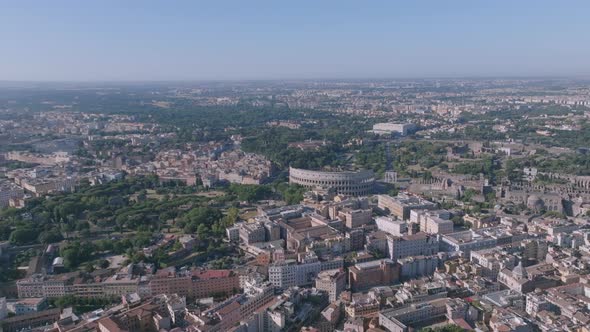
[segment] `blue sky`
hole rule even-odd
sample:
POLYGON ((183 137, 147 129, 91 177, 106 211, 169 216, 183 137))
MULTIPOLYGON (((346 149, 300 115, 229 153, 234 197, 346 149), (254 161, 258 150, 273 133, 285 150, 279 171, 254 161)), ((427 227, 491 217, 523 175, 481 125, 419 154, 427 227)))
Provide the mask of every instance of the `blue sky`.
POLYGON ((328 0, 304 1, 213 0, 209 1, 122 1, 0 0, 0 80, 215 80, 238 79, 357 78, 451 77, 478 76, 590 76, 590 1, 497 0, 491 1, 419 1, 332 1, 328 0))

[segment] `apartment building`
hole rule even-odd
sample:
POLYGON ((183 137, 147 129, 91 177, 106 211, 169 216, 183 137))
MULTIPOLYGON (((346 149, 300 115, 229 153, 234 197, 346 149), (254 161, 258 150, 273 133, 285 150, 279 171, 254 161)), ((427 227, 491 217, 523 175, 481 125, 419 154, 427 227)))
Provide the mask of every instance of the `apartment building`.
POLYGON ((174 267, 159 270, 156 274, 142 277, 123 273, 113 275, 101 281, 90 280, 90 282, 85 282, 82 278, 58 279, 50 279, 41 275, 35 275, 30 278, 17 281, 17 289, 19 298, 54 298, 69 295, 88 298, 117 297, 137 292, 140 296, 153 296, 161 294, 177 294, 181 296, 200 298, 215 295, 235 293, 239 288, 239 276, 231 270, 189 270, 177 272, 174 267))
POLYGON ((438 216, 426 215, 421 221, 420 226, 420 230, 426 233, 431 234, 448 234, 453 232, 454 228, 454 223, 450 220, 439 217, 438 216))
POLYGON ((406 332, 411 330, 411 326, 421 322, 434 319, 438 317, 444 317, 447 312, 447 304, 448 298, 442 298, 426 302, 416 303, 400 309, 390 309, 379 312, 379 323, 390 332, 406 332))
POLYGON ((356 209, 356 210, 345 208, 338 212, 338 216, 343 220, 345 225, 348 229, 352 229, 370 223, 372 220, 372 209, 356 209))
POLYGON ((23 279, 17 281, 17 289, 19 298, 52 298, 61 297, 66 295, 66 286, 64 280, 47 279, 47 278, 41 275, 33 275, 31 278, 23 279))
POLYGON ((254 223, 244 223, 240 225, 239 231, 239 235, 240 239, 243 243, 248 244, 260 242, 264 242, 266 233, 264 225, 261 223, 256 222, 254 223))
POLYGON ((368 289, 377 286, 389 285, 399 280, 399 268, 391 259, 382 259, 362 263, 358 263, 349 268, 349 286, 354 291, 359 291, 368 289))
POLYGON ((57 308, 38 312, 30 313, 8 318, 4 319, 2 322, 2 328, 3 332, 15 332, 20 331, 24 329, 30 329, 36 327, 52 324, 60 319, 61 309, 57 308))
POLYGON ((236 325, 238 322, 247 320, 254 315, 257 311, 273 301, 274 297, 274 286, 269 283, 257 284, 259 283, 247 283, 243 294, 239 294, 232 297, 207 310, 200 315, 189 314, 189 319, 206 328, 206 331, 225 331, 236 325))
POLYGON ((383 231, 395 236, 401 236, 407 233, 408 228, 407 226, 407 222, 402 220, 398 220, 390 217, 380 216, 375 219, 377 226, 379 230, 383 231))
POLYGON ((315 281, 315 288, 321 290, 328 292, 330 302, 334 302, 338 300, 340 294, 346 287, 346 274, 343 269, 337 269, 333 270, 328 270, 320 272, 317 277, 315 281))
POLYGON ((395 260, 410 256, 429 255, 435 255, 439 250, 439 242, 436 236, 430 235, 423 232, 420 232, 415 234, 402 236, 401 237, 388 235, 388 241, 389 257, 393 260, 395 260))
POLYGON ((269 281, 278 288, 287 288, 293 286, 298 286, 311 285, 317 276, 322 271, 344 268, 344 262, 342 258, 325 261, 319 261, 315 255, 310 253, 308 257, 300 264, 293 260, 287 260, 283 262, 279 262, 269 265, 269 281))
POLYGON ((378 298, 369 293, 370 294, 355 294, 352 299, 352 301, 345 306, 345 312, 350 318, 354 318, 371 316, 375 315, 379 312, 380 308, 380 302, 378 298))
POLYGON ((413 209, 410 213, 410 217, 409 221, 412 223, 417 224, 421 226, 425 218, 429 216, 433 216, 438 217, 445 220, 449 220, 451 218, 451 214, 449 211, 442 209, 433 210, 429 210, 413 209))
POLYGON ((46 298, 27 298, 25 299, 20 299, 15 301, 11 301, 7 302, 7 306, 8 312, 11 312, 18 316, 20 315, 37 312, 41 311, 47 308, 48 304, 46 298))
POLYGON ((239 276, 231 270, 203 270, 181 271, 177 272, 173 266, 159 271, 152 277, 149 283, 152 295, 165 294, 176 294, 183 296, 197 298, 201 298, 213 295, 226 294, 231 294, 235 292, 240 288, 239 281, 239 276))
POLYGON ((401 219, 406 220, 410 219, 410 212, 413 210, 424 209, 429 210, 433 210, 437 208, 437 204, 424 199, 418 196, 403 193, 399 193, 395 198, 388 195, 378 195, 378 206, 380 209, 389 210, 391 214, 401 219))
POLYGON ((441 250, 452 252, 461 252, 465 257, 469 257, 471 251, 491 248, 497 245, 497 239, 472 230, 467 230, 443 235, 441 239, 441 250))
POLYGON ((406 280, 415 278, 423 276, 432 276, 438 267, 439 263, 439 257, 436 255, 432 255, 430 256, 413 256, 400 259, 396 262, 400 265, 400 280, 406 280))

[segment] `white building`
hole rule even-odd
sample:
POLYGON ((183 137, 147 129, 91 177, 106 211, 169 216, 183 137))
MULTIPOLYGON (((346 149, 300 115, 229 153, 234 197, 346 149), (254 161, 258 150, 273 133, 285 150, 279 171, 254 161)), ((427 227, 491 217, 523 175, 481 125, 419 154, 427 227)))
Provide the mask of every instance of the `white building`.
POLYGON ((311 285, 321 271, 339 269, 344 267, 342 258, 321 262, 320 262, 315 254, 311 253, 304 260, 301 264, 297 264, 294 260, 289 260, 273 264, 269 266, 269 281, 278 288, 287 288, 293 286, 298 286, 311 285))
POLYGON ((411 235, 406 235, 401 237, 395 236, 388 236, 388 243, 389 255, 392 260, 396 260, 402 258, 410 256, 431 255, 435 255, 439 250, 439 242, 436 236, 432 236, 422 232, 411 235))
POLYGON ((411 132, 416 129, 416 125, 409 123, 378 123, 373 125, 373 133, 381 135, 390 135, 397 134, 402 136, 406 136, 411 132))
POLYGON ((420 230, 426 233, 431 234, 445 234, 452 233, 454 229, 454 223, 450 220, 446 219, 446 220, 436 216, 426 216, 420 226, 420 230))
POLYGON ((491 248, 497 245, 497 239, 471 230, 469 230, 443 235, 441 239, 441 250, 449 252, 461 252, 465 257, 469 257, 471 251, 491 248))
POLYGON ((415 256, 403 258, 398 260, 398 264, 400 264, 400 279, 405 280, 412 279, 423 276, 428 276, 433 275, 436 270, 438 266, 439 260, 438 256, 434 255, 429 256, 415 256))
POLYGON ((407 233, 407 223, 402 220, 397 220, 390 217, 385 217, 377 217, 375 221, 379 230, 383 231, 395 236, 401 236, 407 233))
POLYGON ((415 209, 410 211, 410 222, 415 224, 422 225, 427 217, 437 217, 448 221, 451 217, 451 213, 446 210, 418 210, 415 209))
MULTIPOLYGON (((13 313, 16 315, 20 315, 32 313, 41 311, 47 308, 47 302, 45 298, 27 298, 25 299, 21 299, 14 301, 5 302, 5 307, 9 310, 7 311, 13 313)), ((0 306, 2 305, 0 302, 0 306)))

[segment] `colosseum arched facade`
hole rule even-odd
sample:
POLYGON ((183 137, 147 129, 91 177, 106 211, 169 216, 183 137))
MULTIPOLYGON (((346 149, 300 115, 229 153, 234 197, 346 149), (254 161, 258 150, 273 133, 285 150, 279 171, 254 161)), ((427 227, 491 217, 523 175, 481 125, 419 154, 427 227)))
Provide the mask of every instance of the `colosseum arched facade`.
POLYGON ((311 189, 317 188, 332 189, 338 194, 354 196, 362 196, 371 194, 375 183, 374 173, 369 170, 363 170, 355 172, 350 171, 338 172, 333 172, 317 171, 301 169, 291 167, 289 170, 289 182, 301 185, 311 189))

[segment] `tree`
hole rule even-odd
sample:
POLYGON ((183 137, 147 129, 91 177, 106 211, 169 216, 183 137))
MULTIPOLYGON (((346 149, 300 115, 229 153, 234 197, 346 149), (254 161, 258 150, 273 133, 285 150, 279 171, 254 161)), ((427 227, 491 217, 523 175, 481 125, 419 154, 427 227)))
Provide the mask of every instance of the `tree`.
POLYGON ((565 219, 568 217, 562 213, 555 211, 548 211, 543 215, 544 217, 560 219, 565 219))
POLYGON ((450 324, 440 327, 433 328, 429 327, 425 328, 419 330, 419 332, 461 332, 465 331, 465 330, 457 325, 451 324, 450 324))
POLYGON ((147 232, 140 232, 135 235, 135 236, 132 242, 133 242, 134 247, 140 248, 147 247, 150 243, 151 242, 152 234, 147 232))
POLYGON ((298 204, 303 200, 303 195, 307 189, 302 186, 291 184, 282 183, 276 186, 276 190, 280 192, 283 200, 289 205, 298 204))
POLYGON ((10 225, 6 224, 0 224, 0 241, 3 241, 8 240, 12 231, 10 225))
POLYGON ((110 262, 108 260, 104 259, 99 261, 98 266, 103 269, 105 269, 109 267, 110 266, 110 262))
POLYGON ((204 224, 199 224, 199 225, 196 232, 200 239, 205 239, 208 237, 209 233, 209 228, 204 224))
POLYGON ((178 225, 184 224, 184 229, 185 233, 192 233, 197 232, 198 228, 201 227, 201 231, 203 231, 210 228, 214 223, 222 218, 222 212, 218 209, 206 206, 207 207, 198 207, 191 210, 184 216, 182 217, 182 221, 178 225))
POLYGON ((113 250, 114 246, 113 241, 109 239, 100 239, 102 240, 98 240, 95 244, 96 246, 96 250, 99 251, 103 252, 105 251, 109 251, 113 250))
POLYGON ((79 264, 78 255, 78 248, 71 247, 66 249, 60 254, 63 256, 64 260, 64 265, 68 268, 70 269, 75 267, 79 264))
POLYGON ((93 244, 89 242, 82 242, 76 241, 67 245, 64 249, 61 254, 64 259, 64 264, 67 268, 72 269, 77 267, 81 264, 90 260, 94 254, 95 248, 93 244))
POLYGON ((118 254, 122 254, 126 252, 127 249, 133 247, 133 245, 129 239, 125 239, 121 240, 114 242, 113 249, 114 253, 118 254))
POLYGON ((76 303, 76 299, 75 296, 71 295, 67 295, 59 298, 56 298, 53 302, 56 307, 62 308, 71 306, 76 303))
POLYGON ((260 185, 249 185, 231 184, 229 190, 231 194, 237 195, 238 199, 241 201, 253 202, 270 197, 273 194, 268 186, 260 185))
POLYGON ((43 232, 38 236, 38 241, 43 244, 47 244, 59 242, 64 239, 60 232, 54 229, 54 230, 43 232))
POLYGON ((32 243, 33 242, 37 239, 37 231, 33 229, 25 228, 20 228, 15 230, 10 234, 9 241, 13 244, 19 245, 32 243))
POLYGON ((142 202, 146 200, 147 198, 147 192, 146 190, 142 190, 137 196, 137 200, 140 202, 142 202))
POLYGON ((454 216, 450 219, 452 220, 454 225, 459 227, 464 225, 464 220, 462 216, 461 216, 455 215, 457 216, 454 216))
POLYGON ((494 192, 490 192, 485 195, 485 201, 490 203, 494 203, 496 200, 496 193, 494 192))
POLYGON ((88 273, 90 273, 94 271, 95 270, 94 266, 95 265, 90 262, 88 262, 84 264, 84 271, 88 273))
POLYGON ((226 222, 224 226, 227 227, 232 226, 238 219, 239 214, 239 210, 235 207, 230 207, 227 212, 226 217, 226 222))
POLYGON ((472 199, 477 193, 474 189, 470 188, 466 190, 465 191, 463 195, 463 201, 467 202, 472 200, 472 199))

